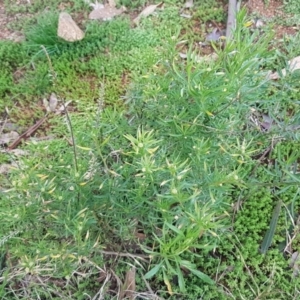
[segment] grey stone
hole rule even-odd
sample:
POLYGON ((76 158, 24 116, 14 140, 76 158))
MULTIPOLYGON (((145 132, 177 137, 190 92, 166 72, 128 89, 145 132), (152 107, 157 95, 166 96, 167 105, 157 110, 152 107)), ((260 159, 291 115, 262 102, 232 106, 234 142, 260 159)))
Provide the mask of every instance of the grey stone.
POLYGON ((94 9, 89 15, 89 19, 106 21, 110 20, 126 11, 126 9, 125 7, 121 7, 120 9, 115 8, 117 7, 112 7, 108 4, 106 4, 102 7, 100 7, 94 8, 94 9))
POLYGON ((84 33, 78 26, 69 14, 65 12, 61 12, 59 16, 58 26, 57 35, 61 38, 69 42, 73 42, 78 41, 83 39, 85 35, 84 33))

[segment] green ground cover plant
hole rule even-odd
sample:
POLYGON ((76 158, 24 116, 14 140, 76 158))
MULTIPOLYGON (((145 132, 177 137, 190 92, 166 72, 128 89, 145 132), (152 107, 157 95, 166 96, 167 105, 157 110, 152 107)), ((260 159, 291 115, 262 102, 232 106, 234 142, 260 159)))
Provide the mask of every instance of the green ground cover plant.
POLYGON ((291 14, 295 14, 299 15, 300 13, 300 7, 299 2, 298 2, 294 0, 284 0, 284 7, 287 12, 291 14))
POLYGON ((299 250, 298 226, 299 204, 299 135, 297 127, 299 123, 298 74, 290 74, 276 82, 268 81, 266 66, 273 65, 281 53, 271 50, 272 32, 251 31, 244 25, 248 20, 244 9, 239 13, 234 37, 226 46, 215 44, 216 60, 199 61, 200 52, 191 47, 185 60, 180 59, 176 49, 183 25, 172 3, 163 12, 142 22, 141 27, 131 28, 128 19, 123 17, 101 25, 90 23, 87 27, 87 39, 69 46, 55 38, 55 18, 39 19, 38 25, 27 32, 27 40, 16 51, 11 43, 0 44, 1 62, 8 75, 24 64, 26 74, 18 85, 9 75, 1 96, 3 108, 8 105, 8 100, 26 91, 24 103, 51 92, 56 92, 62 105, 72 98, 72 109, 58 115, 50 114, 49 125, 54 138, 46 141, 28 141, 21 146, 27 153, 22 159, 9 154, 7 160, 17 161, 18 166, 7 175, 1 190, 0 215, 0 298, 5 299, 94 299, 117 299, 121 297, 125 276, 130 268, 136 267, 136 296, 143 299, 183 299, 296 299, 299 295, 299 279, 288 265, 291 254, 299 250), (122 82, 123 73, 130 74, 131 82, 126 88, 122 82), (88 77, 93 79, 93 88, 81 82, 88 77))

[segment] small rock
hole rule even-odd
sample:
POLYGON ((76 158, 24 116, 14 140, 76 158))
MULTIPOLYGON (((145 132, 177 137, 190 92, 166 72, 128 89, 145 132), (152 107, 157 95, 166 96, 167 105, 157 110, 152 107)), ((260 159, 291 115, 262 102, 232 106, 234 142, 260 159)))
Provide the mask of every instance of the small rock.
POLYGON ((16 132, 14 131, 10 131, 12 132, 1 134, 0 137, 0 145, 3 145, 8 144, 12 141, 18 138, 19 136, 20 135, 16 132))
POLYGON ((61 12, 59 16, 58 26, 57 35, 61 38, 69 42, 73 42, 78 41, 83 39, 85 34, 84 33, 78 26, 69 14, 65 12, 61 12))
POLYGON ((261 19, 257 19, 255 22, 255 26, 256 28, 260 28, 264 26, 264 24, 262 20, 261 19))
POLYGON ((10 164, 1 164, 0 167, 0 174, 8 174, 12 167, 10 164))
POLYGON ((214 28, 213 31, 206 36, 206 41, 212 42, 216 42, 220 40, 224 35, 225 37, 225 33, 224 31, 217 28, 214 28))
POLYGON ((96 20, 101 20, 106 21, 110 20, 126 11, 126 8, 122 6, 119 10, 115 7, 108 4, 106 4, 102 7, 94 7, 94 9, 89 15, 89 19, 96 20))

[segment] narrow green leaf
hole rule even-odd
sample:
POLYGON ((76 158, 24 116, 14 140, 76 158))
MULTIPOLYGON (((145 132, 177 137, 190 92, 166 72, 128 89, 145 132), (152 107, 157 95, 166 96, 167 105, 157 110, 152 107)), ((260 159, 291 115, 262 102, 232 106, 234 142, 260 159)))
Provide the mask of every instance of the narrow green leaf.
POLYGON ((279 200, 273 212, 272 217, 269 228, 266 233, 265 235, 260 249, 261 253, 265 254, 270 246, 272 242, 273 237, 276 229, 277 224, 281 209, 282 202, 279 200))
POLYGON ((163 261, 165 262, 166 269, 173 274, 177 274, 176 270, 174 269, 167 258, 163 261))
POLYGON ((145 274, 144 277, 146 279, 150 279, 152 277, 158 272, 162 265, 162 262, 161 262, 158 264, 145 274))
POLYGON ((185 267, 191 272, 205 282, 211 284, 215 283, 214 282, 209 276, 200 271, 195 269, 196 265, 188 261, 184 260, 183 260, 179 262, 181 263, 180 264, 185 267))
POLYGON ((165 222, 165 225, 175 232, 180 235, 183 235, 183 232, 173 225, 167 222, 165 222))
POLYGON ((185 284, 181 268, 180 267, 178 263, 177 266, 177 274, 179 286, 181 292, 185 292, 185 284))
POLYGON ((191 272, 205 282, 209 284, 213 284, 215 283, 209 276, 198 270, 194 269, 189 269, 191 272))
POLYGON ((171 284, 169 279, 167 275, 163 269, 163 273, 164 283, 166 284, 169 294, 172 295, 173 293, 171 284))
POLYGON ((180 260, 180 265, 188 269, 192 269, 195 268, 195 264, 191 263, 190 261, 184 260, 180 260))

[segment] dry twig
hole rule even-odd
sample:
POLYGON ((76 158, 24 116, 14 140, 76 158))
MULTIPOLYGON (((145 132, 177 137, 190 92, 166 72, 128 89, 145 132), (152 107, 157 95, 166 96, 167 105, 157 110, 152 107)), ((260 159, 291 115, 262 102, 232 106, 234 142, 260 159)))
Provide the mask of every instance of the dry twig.
POLYGON ((47 115, 42 118, 36 123, 32 126, 15 140, 8 148, 8 150, 12 150, 16 148, 21 142, 22 140, 27 138, 33 135, 37 130, 44 122, 47 118, 47 115))

